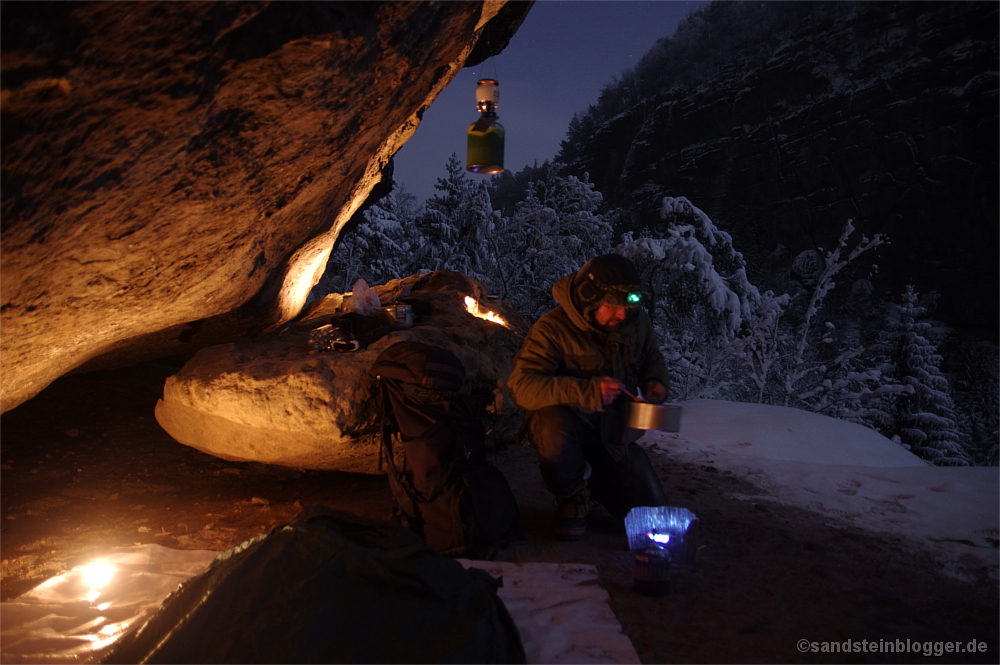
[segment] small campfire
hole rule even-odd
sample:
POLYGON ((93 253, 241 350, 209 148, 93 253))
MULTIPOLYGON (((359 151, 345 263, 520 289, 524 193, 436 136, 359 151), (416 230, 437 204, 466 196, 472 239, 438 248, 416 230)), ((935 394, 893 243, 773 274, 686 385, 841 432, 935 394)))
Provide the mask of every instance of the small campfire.
POLYGON ((510 325, 501 317, 494 312, 486 310, 481 310, 478 302, 472 297, 466 296, 464 300, 467 311, 474 316, 503 326, 510 329, 510 325))

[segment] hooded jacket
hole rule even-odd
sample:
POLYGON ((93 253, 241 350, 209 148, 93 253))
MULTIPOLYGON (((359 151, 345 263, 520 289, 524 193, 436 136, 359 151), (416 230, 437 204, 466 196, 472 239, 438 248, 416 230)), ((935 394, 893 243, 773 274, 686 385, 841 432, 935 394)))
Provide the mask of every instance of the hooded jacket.
POLYGON ((609 333, 595 326, 575 304, 571 295, 572 274, 558 280, 551 290, 558 306, 543 316, 535 323, 515 357, 512 372, 508 379, 508 388, 514 401, 520 408, 531 411, 554 405, 565 405, 587 413, 603 412, 600 387, 601 377, 608 376, 620 380, 633 395, 638 385, 648 380, 656 380, 669 388, 668 374, 662 354, 658 349, 649 316, 642 307, 631 309, 617 332, 609 333))

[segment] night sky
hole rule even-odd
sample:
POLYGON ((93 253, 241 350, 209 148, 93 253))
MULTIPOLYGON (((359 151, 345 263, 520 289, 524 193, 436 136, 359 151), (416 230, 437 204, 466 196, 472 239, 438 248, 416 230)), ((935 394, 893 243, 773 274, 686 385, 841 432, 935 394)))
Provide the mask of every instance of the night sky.
MULTIPOLYGON (((444 177, 446 160, 455 152, 464 163, 467 127, 480 116, 475 107, 475 89, 478 78, 497 78, 501 95, 497 114, 506 131, 505 167, 512 172, 555 157, 573 115, 596 102, 602 88, 617 75, 633 67, 659 37, 672 37, 681 19, 709 2, 671 0, 623 1, 538 0, 505 50, 499 55, 475 67, 462 70, 425 113, 419 129, 396 155, 394 179, 421 202, 435 194, 434 185, 438 178, 444 177)), ((470 174, 475 179, 489 177, 470 174)))

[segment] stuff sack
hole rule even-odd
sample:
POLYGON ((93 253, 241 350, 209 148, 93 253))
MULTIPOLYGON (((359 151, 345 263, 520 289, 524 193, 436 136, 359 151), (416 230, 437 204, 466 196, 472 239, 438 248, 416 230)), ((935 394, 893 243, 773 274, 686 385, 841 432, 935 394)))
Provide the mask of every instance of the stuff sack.
POLYGON ((491 559, 517 533, 519 514, 516 500, 503 474, 485 459, 485 431, 481 419, 492 394, 472 395, 458 393, 465 379, 465 370, 458 358, 447 350, 408 340, 394 344, 380 354, 369 372, 380 380, 382 398, 382 449, 394 498, 395 517, 424 539, 431 548, 443 554, 491 559), (393 438, 400 439, 404 455, 402 468, 398 468, 393 453, 393 438))
POLYGON ((464 569, 459 562, 434 552, 402 525, 312 506, 291 522, 220 554, 204 572, 182 584, 140 628, 124 636, 103 662, 115 663, 525 663, 526 657, 517 628, 495 591, 502 583, 479 569, 464 569))

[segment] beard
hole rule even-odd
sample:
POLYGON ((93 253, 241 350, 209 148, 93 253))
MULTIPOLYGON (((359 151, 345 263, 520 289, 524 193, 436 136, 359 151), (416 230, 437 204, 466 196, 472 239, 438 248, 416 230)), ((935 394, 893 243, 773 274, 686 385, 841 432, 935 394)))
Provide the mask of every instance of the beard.
POLYGON ((621 326, 621 321, 617 319, 613 319, 603 324, 593 321, 594 326, 606 333, 619 333, 621 326))

